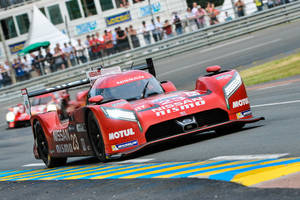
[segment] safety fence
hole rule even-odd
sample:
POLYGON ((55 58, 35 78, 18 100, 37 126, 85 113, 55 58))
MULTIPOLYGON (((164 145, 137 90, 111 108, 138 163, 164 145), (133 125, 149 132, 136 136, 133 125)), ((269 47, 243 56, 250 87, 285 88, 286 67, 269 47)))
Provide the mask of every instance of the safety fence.
POLYGON ((300 2, 297 1, 292 3, 286 4, 267 10, 256 13, 252 15, 243 17, 224 23, 211 26, 191 33, 187 33, 164 40, 155 43, 147 46, 137 48, 129 51, 116 54, 99 60, 91 61, 87 63, 73 67, 69 67, 68 69, 49 74, 41 77, 36 77, 26 81, 9 86, 0 90, 0 102, 4 102, 17 97, 20 96, 20 89, 26 87, 30 90, 43 88, 76 80, 83 78, 85 78, 85 71, 90 68, 102 65, 106 67, 120 66, 122 68, 130 67, 131 64, 138 65, 144 63, 146 57, 151 57, 155 60, 157 60, 199 48, 219 42, 231 39, 279 24, 291 22, 300 19, 300 2))

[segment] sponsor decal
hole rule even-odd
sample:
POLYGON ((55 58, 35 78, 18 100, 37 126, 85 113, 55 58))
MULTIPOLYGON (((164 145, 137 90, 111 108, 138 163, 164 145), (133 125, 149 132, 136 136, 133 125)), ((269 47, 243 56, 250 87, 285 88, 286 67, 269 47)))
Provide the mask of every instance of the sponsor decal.
POLYGON ((131 18, 130 11, 128 11, 115 15, 107 17, 105 19, 107 26, 111 26, 125 22, 130 21, 131 21, 131 18))
POLYGON ((158 108, 152 109, 152 110, 156 115, 157 117, 173 113, 179 112, 183 114, 182 112, 184 112, 187 110, 195 108, 201 106, 205 104, 205 101, 200 97, 195 98, 191 99, 186 99, 182 97, 178 97, 178 98, 170 100, 171 99, 163 101, 165 102, 160 102, 161 104, 162 105, 158 108))
POLYGON ((72 144, 68 143, 70 144, 60 144, 56 145, 56 152, 59 153, 70 153, 74 152, 73 149, 72 144))
POLYGON ((58 144, 56 145, 56 149, 57 153, 71 153, 80 149, 78 140, 76 134, 70 134, 68 129, 57 129, 59 130, 54 130, 52 134, 53 138, 53 140, 56 142, 63 143, 65 144, 58 144))
POLYGON ((156 2, 156 3, 151 4, 151 6, 147 5, 147 6, 140 7, 140 15, 141 17, 150 16, 152 12, 152 15, 153 14, 158 12, 161 11, 161 6, 160 2, 156 2), (152 11, 151 10, 152 8, 152 11))
POLYGON ((127 148, 138 145, 138 144, 137 140, 133 140, 135 141, 132 141, 120 144, 112 145, 112 151, 115 151, 127 148))
POLYGON ((239 119, 246 117, 250 115, 252 115, 252 111, 250 110, 245 110, 247 111, 240 112, 236 114, 238 120, 239 119))
POLYGON ((19 42, 14 44, 9 45, 9 47, 11 54, 15 54, 21 51, 22 50, 23 50, 25 43, 25 41, 21 41, 23 42, 19 42))
POLYGON ((249 103, 249 102, 248 98, 246 98, 236 101, 233 102, 233 106, 231 107, 236 108, 250 104, 249 103))
POLYGON ((233 76, 230 74, 226 74, 216 77, 216 80, 220 80, 228 78, 231 78, 233 76))
POLYGON ((109 133, 109 140, 113 140, 121 138, 126 137, 133 135, 135 135, 135 133, 132 128, 124 130, 123 130, 111 133, 109 133))
POLYGON ((96 30, 98 25, 96 21, 92 21, 90 22, 85 23, 81 24, 80 24, 76 26, 75 27, 76 34, 79 35, 91 32, 96 30))
POLYGON ((138 80, 144 79, 146 77, 142 76, 138 76, 134 77, 127 79, 115 82, 117 83, 115 84, 119 84, 118 85, 127 83, 132 82, 138 80))
POLYGON ((71 139, 68 129, 57 129, 59 130, 54 130, 52 136, 53 134, 53 138, 55 142, 70 142, 71 140, 71 139))

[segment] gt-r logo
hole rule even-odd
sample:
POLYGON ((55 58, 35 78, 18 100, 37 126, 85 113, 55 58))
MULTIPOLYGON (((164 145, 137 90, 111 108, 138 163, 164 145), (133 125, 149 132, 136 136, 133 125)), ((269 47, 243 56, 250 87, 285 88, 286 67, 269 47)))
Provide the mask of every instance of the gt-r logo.
POLYGON ((233 108, 237 108, 242 106, 250 104, 249 103, 249 102, 248 98, 244 98, 246 99, 243 99, 236 101, 233 102, 233 108))
POLYGON ((135 133, 131 127, 130 129, 118 131, 119 132, 109 133, 109 140, 119 139, 120 138, 127 137, 131 135, 135 135, 135 133))

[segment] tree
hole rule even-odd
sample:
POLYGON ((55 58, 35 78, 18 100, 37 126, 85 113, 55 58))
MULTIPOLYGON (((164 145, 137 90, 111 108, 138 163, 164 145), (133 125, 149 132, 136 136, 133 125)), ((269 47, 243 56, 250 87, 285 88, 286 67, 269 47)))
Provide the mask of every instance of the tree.
POLYGON ((186 0, 187 2, 187 4, 191 9, 192 7, 193 2, 197 2, 199 6, 200 4, 202 8, 206 8, 207 2, 211 2, 215 4, 215 6, 219 6, 223 5, 224 1, 225 0, 186 0))

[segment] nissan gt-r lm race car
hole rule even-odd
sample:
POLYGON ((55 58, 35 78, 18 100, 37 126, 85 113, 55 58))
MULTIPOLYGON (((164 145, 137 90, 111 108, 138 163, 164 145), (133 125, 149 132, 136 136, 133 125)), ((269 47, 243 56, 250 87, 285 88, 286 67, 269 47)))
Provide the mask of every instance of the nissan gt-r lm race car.
POLYGON ((47 167, 52 167, 64 165, 68 157, 81 156, 95 156, 101 161, 120 157, 134 152, 148 145, 173 138, 206 131, 237 128, 241 128, 244 124, 259 121, 264 117, 253 118, 245 88, 239 73, 234 70, 221 71, 219 66, 208 67, 206 76, 197 78, 195 91, 177 91, 175 86, 169 81, 159 82, 155 77, 155 70, 151 59, 147 59, 147 65, 134 67, 127 71, 115 70, 111 68, 103 69, 90 73, 95 77, 89 76, 90 80, 86 79, 55 87, 27 93, 26 89, 22 90, 26 107, 30 112, 30 103, 28 98, 85 84, 91 84, 87 97, 86 105, 80 107, 69 113, 68 120, 60 120, 57 112, 48 112, 31 116, 31 123, 34 139, 34 154, 37 159, 42 159, 47 167), (146 69, 150 72, 142 71, 146 69))

